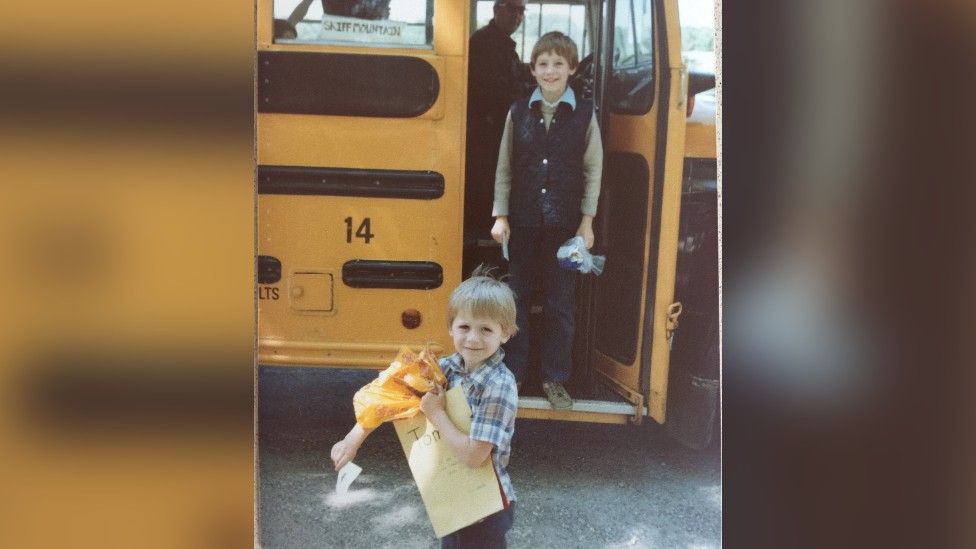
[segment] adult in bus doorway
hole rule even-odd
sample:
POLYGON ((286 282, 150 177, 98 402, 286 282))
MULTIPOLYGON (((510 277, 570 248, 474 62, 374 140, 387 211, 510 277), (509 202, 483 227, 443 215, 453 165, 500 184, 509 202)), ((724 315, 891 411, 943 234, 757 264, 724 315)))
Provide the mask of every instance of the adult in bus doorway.
MULTIPOLYGON (((509 107, 516 99, 527 97, 534 85, 530 72, 516 52, 516 42, 510 37, 524 21, 525 0, 499 0, 494 3, 492 20, 472 35, 469 42, 468 94, 466 152, 465 218, 464 235, 466 248, 474 247, 477 239, 489 239, 493 219, 484 214, 491 209, 493 198, 493 186, 500 142, 509 107)), ((465 265, 466 274, 480 259, 472 258, 472 265, 465 265)))

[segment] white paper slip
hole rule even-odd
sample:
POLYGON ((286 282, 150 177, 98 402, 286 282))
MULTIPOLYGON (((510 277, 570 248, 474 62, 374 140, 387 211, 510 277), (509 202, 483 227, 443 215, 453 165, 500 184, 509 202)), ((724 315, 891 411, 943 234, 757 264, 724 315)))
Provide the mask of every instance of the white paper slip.
POLYGON ((361 467, 352 462, 349 462, 339 470, 337 476, 336 491, 338 494, 342 494, 346 493, 349 487, 362 471, 361 467))
POLYGON ((508 233, 503 233, 501 247, 502 245, 502 252, 503 258, 507 261, 509 260, 508 245, 508 233))

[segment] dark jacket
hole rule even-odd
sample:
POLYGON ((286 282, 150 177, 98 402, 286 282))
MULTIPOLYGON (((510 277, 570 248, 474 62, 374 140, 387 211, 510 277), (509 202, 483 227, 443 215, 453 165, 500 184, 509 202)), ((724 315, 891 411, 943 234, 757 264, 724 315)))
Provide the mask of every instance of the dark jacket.
POLYGON ((464 208, 466 237, 488 239, 493 220, 490 215, 493 196, 493 185, 498 157, 498 150, 509 106, 518 98, 527 97, 532 79, 527 67, 521 61, 516 52, 516 44, 507 34, 496 26, 493 21, 476 32, 470 38, 469 49, 466 160, 465 203, 464 208))
POLYGON ((512 103, 512 185, 509 203, 509 222, 511 226, 533 227, 542 225, 576 229, 581 221, 581 205, 585 184, 583 162, 586 145, 586 133, 593 115, 593 104, 590 100, 578 99, 576 109, 565 103, 560 103, 547 132, 537 101, 530 106, 525 100, 512 103))
POLYGON ((469 43, 468 92, 468 144, 476 147, 480 146, 486 150, 495 149, 494 154, 497 161, 497 151, 509 106, 518 98, 527 97, 532 82, 527 68, 518 57, 515 43, 505 32, 498 28, 492 19, 489 24, 475 32, 471 37, 469 43))

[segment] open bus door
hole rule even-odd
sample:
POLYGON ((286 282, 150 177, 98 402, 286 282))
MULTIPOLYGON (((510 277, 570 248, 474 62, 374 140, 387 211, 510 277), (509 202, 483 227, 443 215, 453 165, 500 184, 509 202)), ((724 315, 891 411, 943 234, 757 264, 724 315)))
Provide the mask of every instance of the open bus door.
POLYGON ((675 272, 683 163, 687 76, 681 57, 677 0, 610 0, 589 2, 588 13, 600 31, 594 49, 594 100, 599 109, 604 143, 604 173, 595 231, 595 253, 608 256, 603 275, 582 277, 574 352, 577 364, 574 375, 609 385, 621 398, 577 399, 571 410, 553 411, 542 397, 521 398, 519 416, 614 423, 639 422, 647 414, 661 424, 665 419, 669 356, 669 331, 681 310, 674 300, 675 272))
POLYGON ((605 126, 605 167, 597 239, 605 244, 608 261, 604 273, 593 281, 589 364, 597 376, 604 378, 635 407, 637 422, 645 412, 659 423, 664 423, 669 365, 669 331, 681 308, 673 302, 683 161, 687 75, 681 58, 677 0, 610 0, 604 29, 616 29, 604 35, 612 51, 601 87, 605 126))

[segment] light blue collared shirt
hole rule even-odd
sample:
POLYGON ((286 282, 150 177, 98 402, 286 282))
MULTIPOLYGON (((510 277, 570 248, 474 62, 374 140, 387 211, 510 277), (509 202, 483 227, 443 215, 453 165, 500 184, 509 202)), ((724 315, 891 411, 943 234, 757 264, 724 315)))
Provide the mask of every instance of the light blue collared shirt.
MULTIPOLYGON (((566 102, 574 111, 576 107, 576 97, 571 87, 567 86, 566 90, 556 102, 557 107, 560 102, 566 102)), ((543 101, 543 103, 548 103, 541 94, 541 88, 537 86, 534 90, 529 99, 529 103, 530 107, 535 101, 543 101)))

